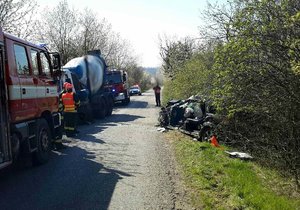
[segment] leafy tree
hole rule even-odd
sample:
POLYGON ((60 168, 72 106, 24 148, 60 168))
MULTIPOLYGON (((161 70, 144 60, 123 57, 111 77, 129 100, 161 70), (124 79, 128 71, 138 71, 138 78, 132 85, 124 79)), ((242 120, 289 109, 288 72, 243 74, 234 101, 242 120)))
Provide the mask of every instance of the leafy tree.
POLYGON ((214 42, 207 42, 199 45, 197 50, 195 50, 192 57, 184 62, 179 68, 179 70, 175 70, 176 74, 172 80, 166 80, 164 83, 164 97, 163 102, 165 103, 172 99, 185 99, 193 95, 201 95, 205 99, 209 99, 210 97, 213 86, 213 82, 212 78, 214 77, 212 69, 214 64, 214 46, 217 44, 214 42))
POLYGON ((142 90, 147 90, 151 88, 151 76, 148 74, 144 72, 143 76, 140 82, 140 86, 142 90))
POLYGON ((128 69, 130 78, 129 81, 130 85, 139 84, 140 84, 142 79, 144 75, 144 72, 142 67, 134 66, 132 68, 128 69))
POLYGON ((282 172, 294 175, 296 182, 300 188, 300 129, 300 75, 299 71, 300 67, 299 58, 300 47, 299 43, 300 31, 300 1, 292 0, 271 1, 265 0, 231 0, 227 6, 210 5, 204 16, 209 22, 206 28, 202 28, 201 34, 206 44, 204 48, 198 48, 194 51, 193 56, 181 60, 176 58, 181 52, 176 53, 176 42, 166 42, 162 54, 164 71, 172 76, 172 80, 165 81, 164 101, 174 98, 185 98, 193 94, 200 94, 212 98, 219 114, 223 115, 224 119, 218 132, 222 140, 244 151, 248 151, 264 164, 279 168, 282 172))
POLYGON ((211 76, 211 71, 213 63, 213 53, 206 51, 202 51, 195 54, 190 60, 186 61, 181 70, 176 75, 175 79, 171 83, 172 95, 168 100, 173 98, 182 99, 188 98, 192 95, 200 95, 204 98, 209 99, 210 93, 212 86, 212 82, 210 78, 211 76))
POLYGON ((299 124, 300 92, 299 88, 300 82, 300 77, 297 70, 299 66, 298 60, 299 50, 299 28, 295 27, 299 25, 298 13, 300 6, 298 1, 235 1, 240 7, 236 12, 230 26, 231 30, 228 41, 216 51, 216 62, 214 66, 216 77, 214 85, 214 101, 219 111, 227 116, 231 123, 224 125, 227 141, 245 148, 260 157, 267 155, 266 163, 271 160, 273 164, 284 169, 289 169, 299 181, 300 148, 299 143, 299 124))

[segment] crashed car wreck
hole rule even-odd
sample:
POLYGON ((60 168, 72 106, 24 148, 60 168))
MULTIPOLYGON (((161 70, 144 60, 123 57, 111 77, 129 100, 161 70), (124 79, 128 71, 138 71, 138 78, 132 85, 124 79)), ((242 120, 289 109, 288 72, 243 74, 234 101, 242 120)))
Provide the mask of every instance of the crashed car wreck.
POLYGON ((215 109, 208 100, 205 100, 198 96, 191 96, 190 98, 183 100, 172 100, 168 102, 166 106, 161 108, 158 119, 160 126, 169 129, 178 129, 182 132, 195 138, 199 141, 207 141, 214 135, 214 131, 218 122, 217 118, 215 114, 215 109))

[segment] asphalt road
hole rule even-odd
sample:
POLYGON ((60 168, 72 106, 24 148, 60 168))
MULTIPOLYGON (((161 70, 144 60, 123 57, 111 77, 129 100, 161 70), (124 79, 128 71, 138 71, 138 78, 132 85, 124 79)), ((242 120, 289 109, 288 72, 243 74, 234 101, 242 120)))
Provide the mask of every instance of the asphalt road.
POLYGON ((118 106, 113 110, 113 115, 103 120, 98 120, 94 124, 79 126, 80 134, 77 138, 71 139, 64 138, 66 149, 52 152, 48 163, 38 167, 33 167, 25 161, 24 166, 13 171, 0 172, 0 209, 103 209, 174 209, 176 205, 176 195, 173 178, 174 167, 169 145, 163 138, 162 134, 157 131, 155 126, 159 110, 155 105, 153 92, 149 91, 140 96, 132 96, 129 106, 118 106))

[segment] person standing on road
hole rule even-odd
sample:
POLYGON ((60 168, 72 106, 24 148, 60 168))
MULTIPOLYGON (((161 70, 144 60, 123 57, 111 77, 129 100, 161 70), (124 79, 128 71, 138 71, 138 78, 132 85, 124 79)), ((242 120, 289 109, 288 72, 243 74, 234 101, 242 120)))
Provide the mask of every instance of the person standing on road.
POLYGON ((158 84, 154 87, 153 88, 155 94, 156 106, 161 106, 160 95, 161 89, 159 85, 158 84))
MULTIPOLYGON (((71 84, 67 82, 66 81, 63 85, 63 88, 59 94, 59 108, 58 110, 61 114, 61 122, 63 126, 64 124, 64 107, 62 99, 62 95, 67 92, 67 88, 66 90, 67 85, 71 84)), ((64 149, 65 147, 62 142, 62 138, 61 138, 54 140, 54 148, 58 150, 60 149, 64 149)), ((60 128, 61 135, 63 133, 64 129, 64 128, 62 125, 60 128)))
POLYGON ((64 81, 63 88, 59 94, 59 112, 61 112, 62 113, 64 108, 62 99, 62 95, 67 92, 67 86, 71 83, 65 82, 64 81))
POLYGON ((77 109, 80 104, 80 102, 78 96, 72 91, 73 87, 72 84, 67 84, 66 87, 67 92, 62 94, 62 100, 64 107, 64 127, 66 135, 66 136, 70 137, 75 136, 78 131, 76 130, 77 122, 77 109))

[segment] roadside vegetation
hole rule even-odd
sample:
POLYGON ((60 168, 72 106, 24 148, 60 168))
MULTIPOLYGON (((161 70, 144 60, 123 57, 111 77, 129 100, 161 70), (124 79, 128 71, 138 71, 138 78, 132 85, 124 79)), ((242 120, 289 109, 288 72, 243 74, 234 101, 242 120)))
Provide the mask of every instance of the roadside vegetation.
MULTIPOLYGON (((163 62, 163 68, 165 75, 163 94, 165 103, 171 99, 185 99, 192 95, 200 95, 204 100, 211 100, 222 120, 215 132, 220 142, 242 152, 247 152, 255 157, 255 162, 260 164, 262 168, 270 168, 271 173, 278 173, 287 180, 292 180, 295 193, 300 191, 300 70, 300 41, 300 5, 298 0, 269 1, 265 0, 246 1, 242 0, 231 0, 227 5, 209 4, 207 10, 202 12, 202 19, 208 21, 200 27, 201 35, 199 39, 184 38, 179 40, 161 39, 160 46, 160 52, 163 62)), ((259 184, 262 182, 255 172, 259 167, 250 163, 241 163, 237 160, 226 160, 223 164, 229 164, 230 168, 222 167, 215 172, 217 176, 225 176, 224 182, 228 182, 237 188, 239 182, 246 188, 241 191, 236 188, 235 197, 230 199, 237 205, 247 205, 256 210, 255 204, 264 201, 266 205, 273 200, 281 200, 281 198, 268 195, 272 185, 268 189, 256 188, 255 183, 259 184), (257 194, 265 194, 263 199, 255 201, 253 205, 247 204, 248 195, 252 189, 257 194), (242 180, 233 170, 243 170, 246 178, 242 180), (240 197, 246 197, 241 204, 238 204, 240 197), (227 178, 240 180, 236 182, 228 180, 227 178), (226 176, 221 174, 226 172, 226 176)), ((203 164, 208 168, 217 167, 219 155, 223 158, 222 152, 209 149, 200 152, 200 146, 193 143, 178 142, 182 156, 189 155, 196 160, 197 164, 203 164), (216 162, 209 162, 200 155, 211 151, 210 158, 216 162)), ((218 181, 212 179, 214 185, 205 184, 213 191, 218 181)), ((200 170, 196 183, 205 178, 200 170)), ((196 176, 195 169, 189 168, 190 176, 196 176)), ((229 193, 224 189, 221 199, 229 193)), ((259 206, 263 209, 274 209, 266 206, 259 206)), ((283 203, 289 203, 283 197, 283 203)), ((189 163, 182 160, 187 167, 189 163)))
POLYGON ((296 183, 289 179, 285 178, 281 176, 275 171, 271 169, 263 167, 252 161, 251 162, 230 158, 224 151, 230 149, 227 147, 217 148, 212 146, 206 142, 198 142, 192 141, 190 137, 185 136, 181 134, 175 134, 170 132, 165 135, 172 143, 172 145, 175 149, 176 157, 184 182, 188 188, 188 194, 191 205, 198 209, 263 209, 282 210, 299 209, 300 205, 300 193, 295 192, 296 183))

